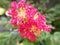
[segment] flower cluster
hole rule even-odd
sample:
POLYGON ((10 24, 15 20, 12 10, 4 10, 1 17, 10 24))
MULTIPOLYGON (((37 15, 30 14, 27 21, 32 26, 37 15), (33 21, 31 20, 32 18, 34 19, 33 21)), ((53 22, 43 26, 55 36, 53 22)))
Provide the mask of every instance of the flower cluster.
POLYGON ((35 41, 39 35, 40 35, 42 31, 45 31, 50 32, 51 28, 51 26, 46 24, 46 20, 45 16, 43 16, 39 11, 38 13, 37 9, 30 4, 26 4, 26 2, 25 4, 26 0, 20 0, 20 2, 19 3, 13 2, 11 3, 11 7, 8 11, 9 16, 12 18, 10 21, 11 24, 18 27, 18 32, 20 32, 20 36, 24 38, 27 38, 31 41, 35 41))

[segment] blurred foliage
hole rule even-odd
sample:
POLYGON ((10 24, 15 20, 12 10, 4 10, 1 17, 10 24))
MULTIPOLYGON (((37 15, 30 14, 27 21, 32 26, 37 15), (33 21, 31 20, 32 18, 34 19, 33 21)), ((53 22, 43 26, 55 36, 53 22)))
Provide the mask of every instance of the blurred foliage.
POLYGON ((21 39, 20 38, 18 34, 20 33, 14 32, 9 33, 11 32, 2 32, 4 33, 0 33, 0 45, 16 45, 16 42, 20 40, 17 39, 21 39))
POLYGON ((9 19, 11 18, 8 17, 0 17, 0 32, 3 32, 10 31, 8 32, 16 30, 16 27, 15 27, 9 23, 9 19), (2 22, 3 22, 3 23, 2 24, 2 22))
POLYGON ((13 28, 12 27, 9 23, 8 19, 5 17, 0 17, 0 32, 4 32, 9 31, 13 28))
POLYGON ((21 41, 22 40, 21 37, 19 37, 19 33, 14 31, 13 32, 4 32, 4 33, 0 33, 0 43, 1 45, 16 45, 17 42, 20 41, 19 44, 21 44, 21 45, 39 45, 41 41, 42 42, 43 41, 44 44, 46 45, 60 45, 60 32, 55 32, 52 36, 50 33, 45 33, 41 35, 40 38, 38 39, 40 42, 29 42, 28 40, 25 39, 22 42, 21 41), (47 35, 45 36, 45 35, 47 35), (41 40, 42 40, 42 41, 41 40))
POLYGON ((8 9, 8 8, 10 4, 11 0, 0 0, 0 7, 7 9, 8 9))
MULTIPOLYGON (((20 38, 22 37, 19 37, 19 33, 15 31, 17 29, 15 28, 8 23, 10 18, 8 17, 5 16, 7 15, 2 15, 0 18, 0 25, 2 25, 3 28, 2 29, 4 28, 3 32, 0 31, 1 32, 0 35, 0 45, 16 45, 17 40, 20 44, 21 45, 40 45, 38 44, 45 45, 43 44, 48 45, 60 45, 60 32, 57 31, 60 31, 60 3, 56 3, 54 6, 50 7, 50 3, 52 6, 54 1, 55 2, 54 0, 50 1, 52 0, 27 0, 27 4, 29 2, 35 7, 44 15, 46 16, 47 22, 47 23, 52 25, 55 29, 54 30, 53 28, 51 32, 54 34, 49 33, 45 32, 47 33, 43 32, 38 38, 38 41, 32 43, 31 41, 31 44, 28 40, 24 39, 26 40, 20 38), (5 28, 7 31, 7 29, 11 31, 8 32, 4 32, 5 28), (47 5, 48 5, 48 6, 47 7, 47 5), (48 8, 49 7, 51 8, 48 8)), ((12 0, 0 0, 0 7, 6 9, 7 10, 10 5, 11 1, 12 0), (2 2, 3 2, 3 3, 2 4, 2 2)), ((18 0, 16 0, 16 1, 17 1, 18 0)), ((0 26, 0 27, 1 27, 2 26, 0 26)))
POLYGON ((11 0, 0 0, 0 8, 1 12, 0 10, 0 16, 4 14, 9 7, 11 2, 11 0))

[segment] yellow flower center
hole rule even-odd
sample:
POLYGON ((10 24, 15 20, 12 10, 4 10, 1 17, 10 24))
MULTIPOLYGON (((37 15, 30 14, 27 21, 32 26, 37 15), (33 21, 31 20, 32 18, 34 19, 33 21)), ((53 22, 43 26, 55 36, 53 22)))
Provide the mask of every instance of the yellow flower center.
POLYGON ((23 23, 27 22, 28 20, 27 16, 26 15, 26 9, 22 7, 19 9, 19 12, 18 17, 21 19, 23 19, 23 23))
POLYGON ((22 7, 19 9, 19 13, 18 15, 22 20, 22 18, 26 18, 26 9, 22 7))
POLYGON ((41 30, 36 27, 37 26, 32 25, 31 32, 35 32, 33 33, 37 36, 40 35, 41 31, 41 30))
POLYGON ((38 17, 37 12, 34 16, 34 20, 36 20, 38 17))

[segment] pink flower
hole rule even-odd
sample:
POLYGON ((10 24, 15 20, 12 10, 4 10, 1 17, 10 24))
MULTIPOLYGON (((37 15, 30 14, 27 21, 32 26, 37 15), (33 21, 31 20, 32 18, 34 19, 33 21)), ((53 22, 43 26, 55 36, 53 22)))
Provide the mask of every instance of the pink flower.
POLYGON ((10 21, 10 25, 11 24, 15 26, 17 26, 17 19, 16 18, 12 18, 10 21))
POLYGON ((31 41, 35 41, 38 35, 40 35, 41 31, 39 28, 38 30, 38 28, 35 21, 31 19, 29 20, 27 20, 29 21, 24 24, 21 24, 18 30, 19 31, 21 36, 30 40, 31 41))
POLYGON ((11 7, 8 11, 9 16, 12 18, 10 22, 11 24, 18 27, 18 32, 20 32, 20 35, 21 37, 29 39, 31 41, 35 41, 40 34, 41 34, 42 30, 46 32, 50 32, 51 30, 51 28, 52 26, 46 24, 46 17, 41 14, 41 13, 37 11, 37 9, 30 4, 26 4, 26 2, 25 4, 26 0, 19 0, 21 1, 17 4, 16 2, 12 2, 11 5, 11 7))
POLYGON ((16 9, 17 8, 17 4, 14 0, 11 4, 11 8, 16 9))

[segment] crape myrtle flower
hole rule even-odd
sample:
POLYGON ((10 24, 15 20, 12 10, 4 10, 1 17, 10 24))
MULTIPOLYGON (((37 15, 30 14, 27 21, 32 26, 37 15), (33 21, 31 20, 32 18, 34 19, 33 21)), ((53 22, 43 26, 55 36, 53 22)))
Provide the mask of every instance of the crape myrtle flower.
POLYGON ((42 31, 49 32, 51 31, 51 27, 53 27, 51 25, 47 25, 46 22, 46 17, 39 12, 38 13, 37 9, 30 4, 26 4, 26 2, 25 4, 26 0, 20 0, 19 3, 17 3, 13 1, 11 4, 11 8, 9 8, 8 13, 10 15, 7 15, 11 17, 10 23, 15 26, 17 26, 18 30, 19 33, 20 31, 20 35, 21 37, 29 39, 31 41, 35 41, 37 38, 42 32, 42 31))

